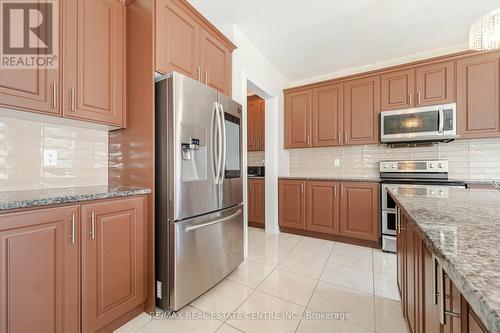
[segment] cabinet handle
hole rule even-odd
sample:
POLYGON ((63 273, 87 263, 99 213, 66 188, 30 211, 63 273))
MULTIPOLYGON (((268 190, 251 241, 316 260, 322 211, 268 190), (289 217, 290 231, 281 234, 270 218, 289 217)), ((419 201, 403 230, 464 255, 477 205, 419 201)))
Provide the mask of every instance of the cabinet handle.
POLYGON ((201 82, 202 81, 201 74, 201 66, 198 66, 198 81, 201 82))
POLYGON ((71 225, 71 240, 72 244, 75 244, 76 240, 76 217, 74 213, 72 214, 71 225))
POLYGON ((409 104, 410 106, 413 105, 412 98, 412 93, 409 93, 409 104))
POLYGON ((91 215, 91 229, 90 233, 91 235, 91 239, 94 240, 95 238, 95 212, 92 212, 91 215))
POLYGON ((204 83, 208 85, 208 80, 209 82, 208 77, 209 75, 208 70, 208 69, 206 69, 205 72, 205 80, 206 82, 204 83))
POLYGON ((439 321, 442 325, 446 325, 445 306, 445 288, 444 273, 442 267, 441 268, 439 265, 437 274, 438 278, 438 295, 439 317, 439 321))
POLYGON ((437 260, 435 256, 433 256, 432 271, 433 283, 432 287, 433 293, 433 303, 434 305, 438 305, 438 299, 439 295, 438 286, 438 279, 437 268, 438 264, 437 260))
POLYGON ((340 131, 338 134, 338 142, 341 143, 342 138, 342 134, 340 131))
POLYGON ((310 137, 308 134, 307 139, 307 145, 310 146, 310 137))
POLYGON ((400 209, 398 206, 396 209, 396 233, 399 234, 400 234, 400 209))
POLYGON ((54 109, 57 109, 57 99, 58 95, 57 90, 57 82, 53 82, 52 87, 52 95, 53 101, 52 105, 54 109))
POLYGON ((305 194, 304 193, 304 185, 302 182, 301 187, 301 195, 305 194))
POLYGON ((335 186, 333 187, 334 191, 334 197, 337 197, 337 186, 335 186))
POLYGON ((74 112, 75 112, 76 108, 76 90, 73 86, 73 88, 71 88, 71 111, 74 112))
POLYGON ((344 197, 344 186, 341 186, 341 197, 344 197))
POLYGON ((422 104, 421 103, 421 96, 420 92, 417 93, 418 105, 422 104))
POLYGON ((260 147, 260 141, 261 140, 257 139, 257 144, 256 148, 259 149, 260 147))
POLYGON ((348 133, 346 132, 344 132, 344 143, 347 143, 348 139, 348 133))

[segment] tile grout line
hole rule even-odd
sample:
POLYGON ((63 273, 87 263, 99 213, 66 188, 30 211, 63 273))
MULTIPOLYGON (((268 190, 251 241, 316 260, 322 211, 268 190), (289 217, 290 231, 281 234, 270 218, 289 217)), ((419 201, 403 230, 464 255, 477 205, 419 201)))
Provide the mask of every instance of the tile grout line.
MULTIPOLYGON (((318 285, 321 280, 321 276, 322 276, 327 265, 333 252, 337 242, 333 242, 333 245, 331 249, 327 259, 324 265, 319 278, 316 282, 315 287, 314 287, 312 292, 305 307, 303 315, 306 312, 309 307, 311 300, 316 290, 318 285)), ((297 333, 299 327, 303 320, 303 318, 301 318, 295 330, 295 333, 297 333)))

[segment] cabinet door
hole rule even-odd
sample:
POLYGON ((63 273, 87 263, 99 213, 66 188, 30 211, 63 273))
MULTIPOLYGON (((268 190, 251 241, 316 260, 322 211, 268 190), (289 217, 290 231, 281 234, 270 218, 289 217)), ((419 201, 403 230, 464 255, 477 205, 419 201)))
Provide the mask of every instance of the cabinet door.
POLYGON ((455 313, 457 316, 446 315, 446 323, 443 327, 442 333, 462 333, 461 306, 462 298, 460 292, 446 274, 445 276, 445 293, 446 297, 445 306, 445 310, 451 312, 455 313))
POLYGON ((249 221, 254 223, 265 224, 265 179, 250 179, 249 182, 249 221))
POLYGON ((258 114, 258 110, 259 106, 258 100, 254 98, 248 100, 247 107, 247 147, 248 151, 254 151, 258 150, 257 139, 258 114))
POLYGON ((79 310, 80 299, 79 295, 79 254, 79 236, 76 232, 72 239, 72 230, 76 230, 79 218, 79 212, 78 207, 73 206, 9 214, 0 216, 0 333, 17 332, 79 332, 80 323, 79 310))
POLYGON ((307 181, 307 212, 306 229, 312 231, 330 234, 339 234, 339 182, 319 181, 307 181))
POLYGON ((190 14, 180 7, 176 1, 168 0, 158 0, 156 3, 156 50, 156 71, 163 73, 175 71, 190 77, 201 82, 200 51, 200 27, 198 23, 190 14))
POLYGON ((450 103, 454 102, 455 98, 455 68, 453 60, 448 62, 434 64, 418 67, 416 70, 416 97, 415 106, 421 106, 450 103))
POLYGON ((306 202, 304 197, 305 185, 305 181, 291 180, 280 180, 279 185, 279 226, 297 229, 305 229, 305 220, 306 202))
POLYGON ((82 206, 82 273, 82 328, 84 333, 98 330, 144 302, 145 298, 145 260, 144 205, 143 198, 128 199, 91 204, 82 206))
POLYGON ((468 333, 488 333, 488 331, 484 326, 477 316, 470 307, 471 306, 466 306, 468 314, 463 314, 467 316, 466 322, 468 326, 463 328, 463 332, 468 333))
POLYGON ((334 84, 332 85, 313 89, 312 94, 313 104, 311 121, 312 119, 312 147, 319 147, 338 146, 342 144, 341 140, 342 114, 343 105, 342 104, 342 84, 334 84))
POLYGON ((310 146, 310 116, 312 105, 312 90, 304 90, 302 91, 292 92, 287 94, 285 98, 285 111, 284 118, 285 132, 284 130, 285 137, 284 144, 285 148, 305 148, 310 146))
POLYGON ((399 226, 397 233, 396 245, 397 249, 397 281, 400 294, 401 298, 401 303, 403 315, 406 319, 406 271, 406 227, 407 225, 406 220, 403 215, 399 212, 398 220, 399 226))
POLYGON ((436 296, 435 293, 435 278, 435 263, 432 255, 428 248, 424 245, 423 250, 423 270, 422 274, 423 282, 422 286, 423 290, 422 294, 423 296, 422 304, 423 308, 423 326, 422 333, 433 333, 440 332, 439 313, 439 308, 435 301, 436 296))
POLYGON ((403 70, 381 75, 381 107, 383 111, 388 110, 401 109, 415 106, 414 105, 414 84, 415 86, 414 77, 414 72, 413 68, 408 70, 403 70))
POLYGON ((265 149, 265 100, 261 99, 258 104, 259 106, 258 118, 257 123, 257 143, 258 147, 257 147, 259 151, 264 151, 265 149))
POLYGON ((125 17, 125 5, 118 0, 70 0, 65 2, 65 14, 63 19, 64 59, 63 115, 66 117, 118 126, 124 125, 125 115, 125 17))
POLYGON ((345 182, 341 184, 341 205, 340 234, 348 237, 365 240, 377 241, 379 237, 379 184, 363 182, 345 182))
MULTIPOLYGON (((417 333, 417 318, 418 304, 417 289, 418 279, 417 277, 418 273, 416 268, 418 263, 417 258, 417 253, 416 249, 417 245, 416 232, 407 222, 405 228, 406 234, 405 269, 406 285, 405 292, 406 316, 409 332, 410 333, 417 333)), ((407 219, 404 216, 403 219, 407 219)))
POLYGON ((500 55, 497 53, 470 57, 457 61, 457 116, 459 135, 463 138, 472 138, 500 136, 500 69, 499 65, 500 59, 500 55))
POLYGON ((59 76, 59 71, 55 69, 0 69, 0 106, 7 108, 18 109, 33 112, 60 115, 59 100, 58 96, 60 96, 59 89, 60 85, 59 76))
POLYGON ((231 96, 231 68, 232 64, 231 55, 231 51, 216 37, 202 28, 200 33, 201 39, 201 61, 202 77, 204 78, 203 82, 209 86, 219 91, 227 96, 231 96))
POLYGON ((344 145, 373 144, 379 142, 379 125, 380 103, 380 76, 364 78, 347 82, 344 85, 345 96, 344 113, 344 145))

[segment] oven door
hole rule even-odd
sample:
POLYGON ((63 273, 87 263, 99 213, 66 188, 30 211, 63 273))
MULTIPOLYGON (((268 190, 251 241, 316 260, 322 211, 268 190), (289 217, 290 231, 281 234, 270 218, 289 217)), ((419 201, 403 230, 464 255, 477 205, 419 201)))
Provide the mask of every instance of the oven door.
POLYGON ((381 141, 385 143, 396 142, 442 140, 451 139, 456 137, 456 104, 439 105, 394 111, 386 111, 381 113, 381 141))

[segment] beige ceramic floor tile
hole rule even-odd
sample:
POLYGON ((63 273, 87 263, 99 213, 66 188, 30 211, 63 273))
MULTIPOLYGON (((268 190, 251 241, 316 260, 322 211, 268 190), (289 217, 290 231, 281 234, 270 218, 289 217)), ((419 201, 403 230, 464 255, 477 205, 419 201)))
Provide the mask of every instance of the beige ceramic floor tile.
POLYGON ((371 271, 362 270, 355 267, 332 262, 328 262, 321 276, 321 280, 326 282, 361 291, 372 295, 374 291, 374 277, 371 271))
POLYGON ((272 247, 267 247, 263 245, 260 245, 250 251, 247 259, 256 262, 266 264, 277 265, 289 254, 291 250, 290 248, 272 247))
POLYGON ((247 287, 235 282, 228 280, 224 280, 191 303, 191 305, 199 310, 206 312, 218 312, 222 313, 227 312, 232 312, 252 293, 253 289, 247 287))
POLYGON ((379 297, 375 297, 375 314, 376 328, 377 332, 384 333, 407 333, 406 326, 403 318, 401 306, 400 302, 390 300, 379 297))
POLYGON ((217 333, 240 333, 243 332, 233 327, 226 324, 223 324, 217 331, 217 333))
POLYGON ((373 271, 373 262, 371 250, 369 251, 361 251, 357 250, 353 251, 340 250, 335 247, 329 259, 330 262, 346 265, 352 266, 357 268, 369 271, 373 271))
POLYGON ((358 326, 353 325, 347 320, 343 320, 339 318, 333 317, 325 317, 325 313, 319 313, 312 311, 308 309, 305 313, 303 318, 297 330, 297 333, 374 333, 374 331, 362 328, 358 326))
POLYGON ((138 333, 164 333, 168 332, 185 333, 214 333, 223 323, 215 319, 208 317, 198 310, 188 305, 175 314, 175 317, 158 319, 154 319, 138 331, 138 333))
POLYGON ((145 313, 142 313, 116 330, 113 332, 118 333, 134 333, 136 332, 150 322, 152 319, 150 315, 145 313))
POLYGON ((297 245, 291 252, 291 254, 304 256, 316 259, 327 260, 330 255, 332 248, 328 246, 324 246, 307 243, 303 243, 303 241, 297 245))
POLYGON ((228 280, 234 281, 254 289, 258 287, 259 284, 263 282, 266 277, 271 273, 276 266, 254 262, 249 260, 245 260, 236 270, 227 277, 228 280))
POLYGON ((327 258, 313 258, 294 253, 290 253, 281 263, 279 266, 280 269, 301 275, 307 277, 315 279, 319 279, 327 261, 327 258))
POLYGON ((239 307, 232 318, 227 321, 228 324, 245 332, 253 333, 295 332, 301 317, 304 311, 303 307, 297 305, 267 294, 256 291, 239 307), (280 316, 287 315, 280 320, 269 319, 269 314, 279 314, 280 316), (268 318, 258 320, 252 319, 256 316, 260 316, 268 314, 268 318))
POLYGON ((343 251, 345 252, 366 253, 370 253, 372 252, 372 248, 354 245, 346 243, 341 243, 337 242, 335 246, 335 250, 343 251))
POLYGON ((332 241, 315 238, 308 237, 304 237, 301 243, 304 244, 319 246, 324 247, 333 248, 335 244, 336 243, 332 241))
POLYGON ((390 253, 385 253, 379 250, 373 250, 373 262, 374 272, 383 274, 387 275, 396 276, 397 272, 396 254, 390 253))
POLYGON ((259 286, 258 290, 268 293, 294 303, 304 306, 306 306, 313 292, 316 285, 316 280, 305 277, 289 272, 277 269, 259 286))
POLYGON ((320 312, 336 312, 350 314, 349 322, 354 325, 362 327, 369 330, 375 330, 373 295, 364 293, 354 290, 345 288, 324 282, 320 281, 317 286, 309 303, 309 307, 315 311, 320 312))
POLYGON ((399 291, 397 285, 397 277, 393 276, 375 273, 374 278, 374 290, 376 295, 385 298, 394 300, 399 302, 400 298, 399 291))

